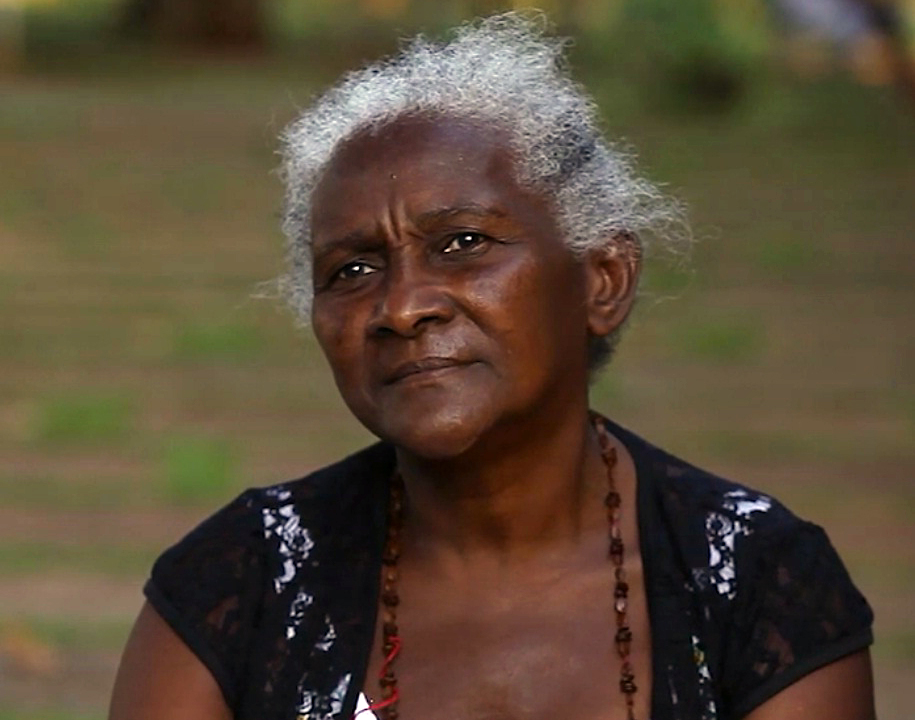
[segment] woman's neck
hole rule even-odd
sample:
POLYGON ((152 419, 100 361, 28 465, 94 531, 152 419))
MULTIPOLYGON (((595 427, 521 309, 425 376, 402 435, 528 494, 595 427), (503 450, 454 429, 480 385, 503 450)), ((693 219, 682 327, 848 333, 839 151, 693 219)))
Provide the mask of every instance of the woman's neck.
POLYGON ((478 447, 458 459, 427 461, 400 451, 397 458, 407 491, 408 503, 405 525, 415 553, 440 562, 450 559, 460 562, 481 553, 505 562, 520 560, 551 547, 575 543, 589 525, 602 522, 601 498, 606 489, 606 472, 586 408, 564 422, 554 416, 549 424, 541 422, 513 442, 501 442, 499 447, 478 447))

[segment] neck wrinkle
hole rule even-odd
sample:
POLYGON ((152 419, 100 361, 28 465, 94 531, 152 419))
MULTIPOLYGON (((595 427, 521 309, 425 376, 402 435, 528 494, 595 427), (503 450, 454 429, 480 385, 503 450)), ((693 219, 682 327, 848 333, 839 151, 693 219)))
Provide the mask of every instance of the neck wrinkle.
POLYGON ((506 563, 538 555, 552 547, 577 542, 588 523, 595 519, 600 522, 603 516, 600 501, 605 485, 605 468, 590 420, 584 411, 579 422, 555 423, 552 431, 541 437, 526 438, 523 447, 491 453, 488 463, 475 458, 428 462, 398 452, 398 464, 406 487, 407 503, 405 518, 406 538, 418 556, 459 562, 484 554, 506 563))

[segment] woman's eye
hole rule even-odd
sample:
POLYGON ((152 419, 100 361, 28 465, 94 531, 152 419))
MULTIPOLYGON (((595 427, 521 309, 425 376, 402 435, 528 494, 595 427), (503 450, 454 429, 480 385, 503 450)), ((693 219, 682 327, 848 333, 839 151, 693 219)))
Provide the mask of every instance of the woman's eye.
POLYGON ((454 235, 449 239, 443 250, 444 253, 451 253, 470 250, 483 244, 488 238, 484 234, 473 232, 463 232, 454 235))
POLYGON ((375 271, 373 267, 367 263, 362 261, 353 261, 341 267, 334 275, 334 279, 355 279, 369 274, 375 271))

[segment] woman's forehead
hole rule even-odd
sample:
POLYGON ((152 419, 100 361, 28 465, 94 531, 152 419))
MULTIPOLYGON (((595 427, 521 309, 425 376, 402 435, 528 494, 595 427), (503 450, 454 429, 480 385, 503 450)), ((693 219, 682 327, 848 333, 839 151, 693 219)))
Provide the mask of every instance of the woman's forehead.
POLYGON ((362 173, 380 168, 394 167, 426 162, 453 164, 456 169, 500 164, 513 171, 514 163, 511 150, 505 133, 497 128, 487 127, 479 121, 441 116, 407 116, 359 132, 342 143, 332 155, 322 179, 362 173))
POLYGON ((395 202, 412 214, 465 206, 491 207, 508 213, 530 203, 533 193, 521 186, 516 176, 514 159, 504 133, 477 123, 447 118, 403 118, 385 126, 358 134, 342 145, 333 156, 313 195, 312 214, 312 231, 333 227, 336 235, 342 225, 360 224, 359 214, 371 215, 395 202))

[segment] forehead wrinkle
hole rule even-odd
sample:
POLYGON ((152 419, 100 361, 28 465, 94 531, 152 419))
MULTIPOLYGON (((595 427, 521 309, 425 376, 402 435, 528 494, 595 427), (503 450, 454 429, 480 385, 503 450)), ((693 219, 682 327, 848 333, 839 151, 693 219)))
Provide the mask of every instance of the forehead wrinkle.
POLYGON ((312 232, 312 257, 340 247, 363 249, 366 244, 396 246, 453 218, 466 215, 479 219, 503 220, 510 217, 510 209, 504 207, 503 192, 511 188, 519 189, 511 150, 498 135, 467 123, 394 123, 377 134, 370 133, 352 138, 338 149, 317 186, 315 194, 313 231, 324 225, 331 233, 312 232), (470 189, 449 181, 468 172, 477 179, 470 189), (358 204, 358 209, 349 207, 344 213, 339 205, 342 194, 358 204), (416 171, 430 174, 427 182, 418 181, 412 174, 416 171), (408 130, 412 131, 403 144, 394 141, 408 130), (344 232, 336 238, 332 233, 335 226, 344 232), (443 167, 449 171, 436 183, 443 167), (320 235, 330 239, 321 243, 320 235), (347 225, 355 230, 346 233, 347 225))
POLYGON ((468 202, 427 211, 420 214, 415 221, 421 226, 429 226, 462 215, 468 215, 480 218, 494 217, 503 219, 507 213, 500 208, 473 202, 468 202))
POLYGON ((402 201, 397 201, 395 188, 389 187, 388 198, 383 210, 375 224, 377 233, 389 247, 396 247, 398 244, 397 240, 403 237, 403 226, 410 221, 405 221, 406 215, 404 206, 402 201))
POLYGON ((333 238, 321 243, 316 236, 312 241, 312 253, 315 264, 319 264, 325 259, 339 252, 365 252, 377 250, 379 243, 372 235, 361 230, 356 230, 341 237, 333 238))

